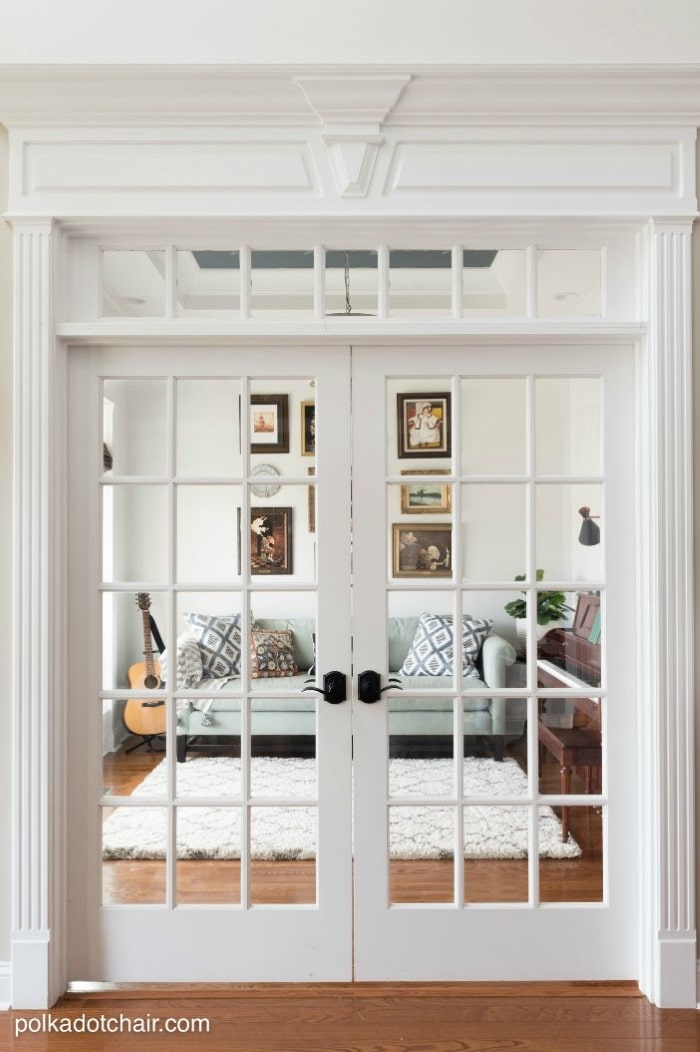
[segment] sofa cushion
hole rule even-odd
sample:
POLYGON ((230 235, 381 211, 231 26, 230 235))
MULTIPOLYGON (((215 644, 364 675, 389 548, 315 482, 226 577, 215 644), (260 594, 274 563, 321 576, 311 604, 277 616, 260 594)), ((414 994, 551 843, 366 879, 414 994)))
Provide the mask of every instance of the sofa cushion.
POLYGON ((298 666, 294 656, 292 631, 288 629, 271 629, 255 627, 250 631, 250 674, 252 679, 286 677, 295 676, 298 672, 298 666))
POLYGON ((409 651, 415 635, 419 620, 418 616, 408 616, 404 617, 390 617, 388 623, 388 655, 390 672, 400 672, 405 658, 409 651))
MULTIPOLYGON (((414 638, 401 668, 401 674, 412 676, 449 676, 453 674, 454 654, 454 629, 452 616, 424 613, 420 616, 414 638)), ((493 619, 474 620, 462 617, 462 673, 464 678, 478 678, 478 673, 475 664, 480 652, 483 641, 493 625, 493 619)))
POLYGON ((184 617, 197 640, 201 653, 203 676, 217 678, 240 675, 241 651, 240 615, 212 615, 196 613, 185 613, 184 617))
MULTIPOLYGON (((452 712, 453 704, 453 698, 437 696, 426 696, 414 697, 409 693, 411 685, 417 689, 423 689, 426 679, 417 677, 402 677, 402 685, 406 694, 399 696, 392 696, 389 700, 389 712, 452 712)), ((488 711, 491 704, 491 699, 487 697, 470 697, 462 699, 464 713, 473 712, 488 711)), ((487 689, 480 681, 472 681, 472 685, 476 687, 483 685, 487 689)), ((451 677, 445 685, 446 689, 451 688, 451 677)))

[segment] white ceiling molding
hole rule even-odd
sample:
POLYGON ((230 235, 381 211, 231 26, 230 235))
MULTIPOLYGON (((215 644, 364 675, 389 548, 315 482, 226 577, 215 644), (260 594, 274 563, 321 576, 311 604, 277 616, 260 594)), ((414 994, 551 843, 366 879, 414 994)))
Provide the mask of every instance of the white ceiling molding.
POLYGON ((528 121, 542 125, 700 125, 700 65, 685 66, 457 67, 319 67, 26 66, 0 66, 0 121, 8 126, 113 124, 131 126, 185 124, 232 126, 310 126, 357 123, 379 125, 435 124, 459 126, 494 125, 528 121))
POLYGON ((350 125, 375 125, 377 130, 397 104, 402 93, 412 79, 410 74, 364 75, 357 73, 346 75, 322 75, 298 76, 293 79, 304 95, 310 107, 320 118, 327 129, 335 125, 339 127, 350 125))
POLYGON ((361 75, 329 76, 318 76, 295 77, 296 83, 313 111, 323 123, 324 131, 323 141, 326 146, 336 187, 341 197, 363 197, 367 195, 380 147, 384 141, 381 131, 382 125, 394 108, 411 79, 410 75, 365 76, 361 75))

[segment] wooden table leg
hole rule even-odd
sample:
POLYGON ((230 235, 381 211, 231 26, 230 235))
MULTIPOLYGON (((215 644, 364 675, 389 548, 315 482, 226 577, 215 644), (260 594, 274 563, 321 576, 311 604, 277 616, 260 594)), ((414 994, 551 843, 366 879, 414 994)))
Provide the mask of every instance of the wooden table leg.
MULTIPOLYGON (((560 773, 560 787, 562 796, 570 793, 572 769, 568 766, 562 765, 560 773)), ((561 836, 562 842, 567 842, 569 834, 569 808, 562 805, 561 812, 562 831, 561 836)))

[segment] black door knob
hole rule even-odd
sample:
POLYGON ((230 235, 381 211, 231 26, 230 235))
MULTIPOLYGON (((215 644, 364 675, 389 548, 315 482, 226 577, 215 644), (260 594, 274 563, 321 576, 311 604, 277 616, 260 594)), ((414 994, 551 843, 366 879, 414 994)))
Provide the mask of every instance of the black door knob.
POLYGON ((302 692, 311 691, 317 692, 323 695, 324 699, 331 704, 339 704, 346 700, 347 696, 346 675, 338 671, 332 671, 325 674, 323 678, 323 688, 319 688, 314 686, 303 687, 302 692))
POLYGON ((373 704, 380 700, 381 696, 385 691, 393 689, 398 690, 403 689, 400 682, 401 681, 394 677, 389 678, 389 684, 383 688, 380 686, 381 680, 380 674, 372 670, 367 670, 359 674, 358 681, 358 695, 360 700, 367 704, 373 704))

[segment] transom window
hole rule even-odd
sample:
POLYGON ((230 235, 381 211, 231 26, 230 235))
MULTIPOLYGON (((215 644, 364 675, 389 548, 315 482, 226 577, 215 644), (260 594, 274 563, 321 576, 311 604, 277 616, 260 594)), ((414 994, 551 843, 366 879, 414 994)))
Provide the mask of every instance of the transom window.
POLYGON ((101 296, 94 318, 215 318, 239 320, 295 320, 332 318, 448 319, 551 318, 566 316, 594 319, 605 317, 604 245, 582 248, 534 243, 520 247, 477 246, 461 244, 434 248, 394 247, 390 244, 348 249, 341 245, 286 248, 234 245, 224 248, 201 247, 101 248, 101 296))

